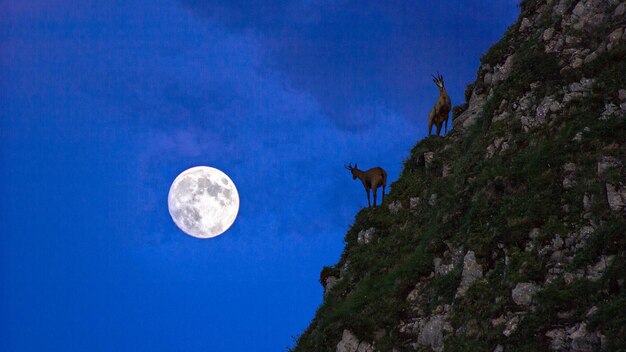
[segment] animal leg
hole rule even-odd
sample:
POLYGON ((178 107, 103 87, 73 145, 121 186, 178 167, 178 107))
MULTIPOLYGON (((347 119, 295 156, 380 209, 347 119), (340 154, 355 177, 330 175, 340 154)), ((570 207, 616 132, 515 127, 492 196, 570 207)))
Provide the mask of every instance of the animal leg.
POLYGON ((368 207, 371 207, 370 198, 370 191, 371 190, 367 189, 366 190, 368 202, 368 207))
POLYGON ((441 123, 437 123, 436 128, 437 126, 436 130, 437 134, 438 137, 440 135, 441 123))
POLYGON ((381 206, 384 202, 385 190, 385 185, 383 185, 382 188, 382 195, 381 206))
POLYGON ((444 135, 447 134, 447 129, 448 119, 446 116, 445 123, 445 130, 444 135))
POLYGON ((374 207, 376 207, 377 199, 377 189, 374 189, 373 194, 374 207))
POLYGON ((428 115, 428 135, 430 135, 431 134, 432 126, 434 120, 433 115, 433 111, 431 110, 428 115))

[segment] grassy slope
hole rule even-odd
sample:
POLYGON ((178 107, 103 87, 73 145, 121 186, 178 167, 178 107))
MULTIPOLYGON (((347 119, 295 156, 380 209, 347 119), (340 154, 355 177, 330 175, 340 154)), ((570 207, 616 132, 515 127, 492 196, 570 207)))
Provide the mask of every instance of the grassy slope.
MULTIPOLYGON (((510 291, 517 282, 531 281, 543 283, 546 272, 546 262, 525 250, 531 228, 540 228, 542 235, 535 240, 538 246, 548 244, 555 234, 565 235, 578 229, 589 220, 582 219, 582 198, 585 193, 593 195, 592 218, 599 226, 585 248, 578 253, 568 269, 574 270, 595 262, 600 255, 616 254, 617 258, 601 280, 594 282, 582 279, 568 285, 560 280, 548 285, 538 293, 536 309, 528 313, 517 331, 505 341, 515 351, 533 351, 545 349, 547 341, 533 338, 556 326, 583 320, 590 306, 599 306, 599 312, 591 319, 591 328, 599 329, 607 336, 609 347, 625 346, 626 318, 617 312, 626 312, 626 290, 615 283, 626 276, 626 223, 623 216, 609 211, 604 188, 605 183, 626 179, 626 168, 615 169, 601 179, 596 176, 596 165, 601 156, 613 156, 626 161, 625 140, 626 117, 622 115, 606 121, 598 121, 606 102, 615 100, 618 89, 625 87, 626 67, 626 47, 621 46, 579 70, 560 73, 557 58, 545 53, 537 37, 519 38, 514 25, 503 39, 482 58, 483 63, 496 63, 512 51, 518 56, 511 77, 494 88, 494 94, 484 106, 483 116, 490 116, 503 99, 513 101, 527 91, 531 82, 542 81, 539 96, 560 94, 558 88, 586 77, 595 77, 596 81, 589 96, 563 110, 554 124, 523 133, 519 121, 512 119, 491 124, 489 118, 483 118, 457 142, 450 138, 431 137, 421 141, 412 149, 401 176, 392 186, 387 201, 400 200, 404 207, 394 215, 385 207, 360 211, 345 238, 346 248, 338 264, 323 271, 322 276, 337 272, 348 262, 348 269, 326 298, 308 329, 300 336, 293 351, 323 352, 334 351, 344 329, 350 329, 360 340, 375 341, 378 351, 403 350, 404 337, 397 330, 398 323, 412 313, 405 298, 419 280, 428 277, 433 270, 433 259, 441 256, 448 245, 473 250, 487 275, 473 284, 464 299, 453 298, 461 277, 459 269, 427 281, 423 293, 427 303, 422 308, 427 312, 441 304, 453 304, 451 322, 454 329, 471 324, 473 332, 459 337, 450 337, 446 342, 446 351, 490 350, 505 339, 499 330, 491 328, 489 322, 503 313, 519 310, 511 300, 510 291), (575 187, 566 190, 562 187, 563 164, 574 161, 578 166, 575 187), (497 137, 507 137, 510 150, 485 159, 485 149, 497 137), (357 243, 357 232, 371 227, 377 228, 374 240, 366 245, 357 243), (511 258, 506 268, 502 258, 493 259, 493 253, 498 251, 498 244, 503 244, 511 258), (418 163, 419 156, 430 151, 435 153, 433 164, 427 169, 418 163), (451 165, 453 173, 445 179, 440 176, 444 164, 451 165), (571 141, 585 127, 590 128, 580 143, 571 141), (409 209, 410 197, 418 197, 422 200, 417 208, 409 209), (569 319, 558 319, 556 312, 575 311, 569 319), (428 202, 432 194, 438 194, 436 206, 430 206, 428 202), (606 148, 616 142, 620 148, 606 148), (569 206, 569 213, 562 210, 564 205, 569 206)), ((526 1, 522 8, 532 7, 532 1, 526 1)))

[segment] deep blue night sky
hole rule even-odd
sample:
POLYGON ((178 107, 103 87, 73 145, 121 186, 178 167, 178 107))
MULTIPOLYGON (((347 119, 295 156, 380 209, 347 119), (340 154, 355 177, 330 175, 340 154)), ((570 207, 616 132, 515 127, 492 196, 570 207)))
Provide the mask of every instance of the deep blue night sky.
POLYGON ((343 238, 357 211, 367 203, 362 186, 353 180, 342 165, 356 161, 362 168, 381 166, 388 170, 390 182, 396 179, 410 148, 426 134, 427 114, 438 94, 430 75, 441 71, 454 105, 462 102, 465 85, 474 80, 480 55, 498 39, 519 13, 516 0, 416 1, 330 0, 255 1, 147 0, 82 1, 56 0, 7 0, 0 5, 0 351, 284 351, 308 325, 323 297, 318 275, 323 266, 336 263, 343 248, 343 238), (175 176, 196 164, 216 167, 227 173, 238 186, 242 206, 234 226, 222 236, 207 240, 194 239, 177 229, 167 211, 167 192, 175 176))

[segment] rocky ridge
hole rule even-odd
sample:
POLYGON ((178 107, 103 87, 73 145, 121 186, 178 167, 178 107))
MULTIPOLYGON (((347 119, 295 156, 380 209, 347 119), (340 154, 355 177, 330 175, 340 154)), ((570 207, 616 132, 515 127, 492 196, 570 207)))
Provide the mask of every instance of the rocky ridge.
POLYGON ((454 130, 447 137, 428 137, 413 148, 383 207, 361 210, 346 237, 346 247, 338 264, 321 271, 325 300, 308 329, 300 336, 293 351, 337 352, 374 351, 615 351, 626 350, 626 145, 626 1, 606 0, 524 0, 519 19, 482 58, 476 81, 467 87, 465 104, 454 107, 454 130))

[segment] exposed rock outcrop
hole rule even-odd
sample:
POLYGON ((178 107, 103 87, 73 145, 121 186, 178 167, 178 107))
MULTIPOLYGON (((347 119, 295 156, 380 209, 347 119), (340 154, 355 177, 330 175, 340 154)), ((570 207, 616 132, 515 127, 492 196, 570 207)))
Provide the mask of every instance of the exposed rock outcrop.
POLYGON ((362 230, 358 233, 357 238, 358 243, 367 244, 371 241, 374 234, 375 234, 376 230, 375 228, 371 227, 366 230, 362 230))
POLYGON ((532 299, 538 288, 535 284, 531 283, 518 283, 512 291, 512 298, 514 302, 518 305, 522 306, 526 306, 531 305, 532 299))
POLYGON ((340 340, 336 347, 336 352, 374 352, 375 350, 372 345, 366 342, 359 341, 353 333, 348 330, 344 330, 341 341, 340 340))
POLYGON ((475 253, 472 251, 468 251, 463 260, 463 266, 462 277, 460 285, 457 290, 456 296, 460 297, 464 296, 467 290, 472 283, 483 276, 482 266, 478 264, 475 257, 475 253))

